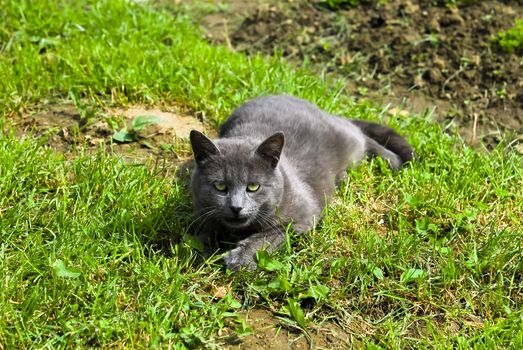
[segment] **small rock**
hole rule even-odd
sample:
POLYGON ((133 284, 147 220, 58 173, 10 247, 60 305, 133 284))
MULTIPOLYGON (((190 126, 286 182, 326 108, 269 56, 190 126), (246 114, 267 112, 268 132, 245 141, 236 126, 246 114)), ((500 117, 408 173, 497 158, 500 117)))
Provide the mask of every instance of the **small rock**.
POLYGON ((220 287, 214 287, 212 292, 215 298, 220 299, 224 298, 227 294, 228 292, 227 288, 223 286, 218 286, 220 287))
POLYGON ((436 56, 433 60, 433 64, 439 68, 441 70, 445 69, 447 68, 447 64, 446 64, 445 60, 438 56, 436 56))
POLYGON ((481 56, 478 54, 474 55, 473 54, 470 58, 471 62, 476 66, 479 67, 481 64, 481 56))
POLYGON ((432 15, 427 25, 428 29, 432 32, 440 32, 441 29, 440 24, 440 19, 439 15, 435 14, 434 15, 433 17, 432 15))
POLYGON ((388 110, 387 113, 392 116, 396 116, 397 115, 402 117, 406 117, 409 115, 409 111, 407 110, 401 110, 395 107, 388 110))
POLYGON ((465 25, 465 21, 464 20, 459 13, 459 9, 457 8, 451 8, 449 13, 448 13, 443 17, 442 17, 440 21, 440 25, 443 26, 447 27, 448 26, 457 25, 461 26, 465 25))
POLYGON ((426 84, 422 76, 423 75, 417 75, 414 79, 414 85, 417 87, 422 87, 426 85, 426 84))
POLYGON ((428 79, 428 80, 434 83, 440 83, 444 81, 445 79, 443 75, 439 69, 437 68, 431 68, 433 69, 429 69, 426 74, 428 79))
POLYGON ((477 72, 478 71, 472 70, 467 70, 463 72, 464 76, 468 79, 471 80, 476 76, 477 72))
POLYGON ((407 14, 411 15, 419 12, 420 8, 419 5, 415 4, 411 1, 405 1, 400 8, 405 14, 407 14))

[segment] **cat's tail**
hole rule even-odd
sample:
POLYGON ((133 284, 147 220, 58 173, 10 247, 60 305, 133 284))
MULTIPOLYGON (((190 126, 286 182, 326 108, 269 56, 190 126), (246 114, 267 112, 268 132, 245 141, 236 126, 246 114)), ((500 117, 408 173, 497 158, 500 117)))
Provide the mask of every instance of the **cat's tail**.
POLYGON ((389 127, 367 121, 359 120, 350 120, 355 125, 369 138, 377 143, 372 142, 368 150, 369 153, 374 156, 378 155, 383 156, 383 151, 380 146, 393 153, 399 157, 400 163, 392 168, 400 168, 404 163, 409 162, 416 158, 416 155, 413 149, 406 140, 393 129, 389 127))

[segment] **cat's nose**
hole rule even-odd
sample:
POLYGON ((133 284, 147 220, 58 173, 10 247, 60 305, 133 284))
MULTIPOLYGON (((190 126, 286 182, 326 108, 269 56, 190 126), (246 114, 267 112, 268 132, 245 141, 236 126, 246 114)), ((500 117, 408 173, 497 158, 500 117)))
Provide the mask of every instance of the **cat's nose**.
POLYGON ((230 206, 231 211, 236 215, 238 215, 243 208, 242 207, 230 206))

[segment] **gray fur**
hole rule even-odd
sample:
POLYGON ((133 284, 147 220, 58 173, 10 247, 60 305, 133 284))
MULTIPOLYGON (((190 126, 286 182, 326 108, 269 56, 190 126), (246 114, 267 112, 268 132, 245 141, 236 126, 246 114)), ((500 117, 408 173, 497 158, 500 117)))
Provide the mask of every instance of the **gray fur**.
POLYGON ((379 155, 388 161, 392 169, 399 169, 406 160, 398 154, 413 155, 412 150, 403 138, 389 128, 366 122, 359 127, 349 120, 328 114, 304 100, 284 95, 257 98, 238 107, 221 127, 220 138, 212 141, 197 131, 191 131, 191 142, 195 156, 196 166, 191 178, 191 187, 195 212, 200 221, 199 238, 204 244, 209 255, 218 244, 228 240, 232 234, 240 237, 239 243, 225 256, 225 265, 231 270, 235 271, 242 267, 255 268, 255 254, 259 249, 276 250, 284 241, 284 229, 290 222, 298 233, 303 233, 312 228, 340 180, 345 176, 347 167, 355 166, 367 155, 379 155), (384 137, 373 139, 366 135, 376 132, 387 132, 387 141, 383 141, 384 137), (259 183, 261 187, 255 192, 248 192, 247 187, 250 183, 259 183), (399 148, 385 147, 379 142, 385 143, 391 138, 399 148), (215 189, 215 183, 224 183, 227 188, 226 192, 215 189))

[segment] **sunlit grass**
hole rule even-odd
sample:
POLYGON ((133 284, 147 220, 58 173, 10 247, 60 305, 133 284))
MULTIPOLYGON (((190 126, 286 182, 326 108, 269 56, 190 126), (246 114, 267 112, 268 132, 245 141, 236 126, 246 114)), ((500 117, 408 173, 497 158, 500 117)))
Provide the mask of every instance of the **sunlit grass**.
POLYGON ((206 116, 207 122, 216 127, 235 106, 250 97, 279 91, 307 98, 328 110, 349 117, 382 120, 385 112, 370 105, 355 104, 336 86, 332 87, 304 71, 295 71, 276 59, 251 58, 206 44, 185 15, 174 16, 142 5, 119 1, 18 1, 0 1, 0 61, 0 177, 0 348, 169 347, 220 347, 227 338, 249 334, 250 329, 238 316, 239 309, 265 308, 310 332, 325 318, 342 326, 360 346, 375 348, 523 347, 523 251, 522 247, 523 195, 522 157, 503 143, 489 153, 471 149, 460 139, 443 132, 427 115, 390 118, 389 123, 408 136, 420 159, 399 173, 391 173, 381 160, 369 161, 349 175, 316 230, 299 238, 290 231, 286 247, 272 256, 260 255, 261 267, 257 272, 232 275, 223 270, 218 256, 204 265, 192 265, 190 199, 183 182, 168 174, 163 166, 128 164, 104 149, 84 154, 80 146, 72 158, 49 150, 43 137, 16 138, 10 129, 10 118, 39 104, 71 100, 100 109, 132 103, 178 105, 206 116))

